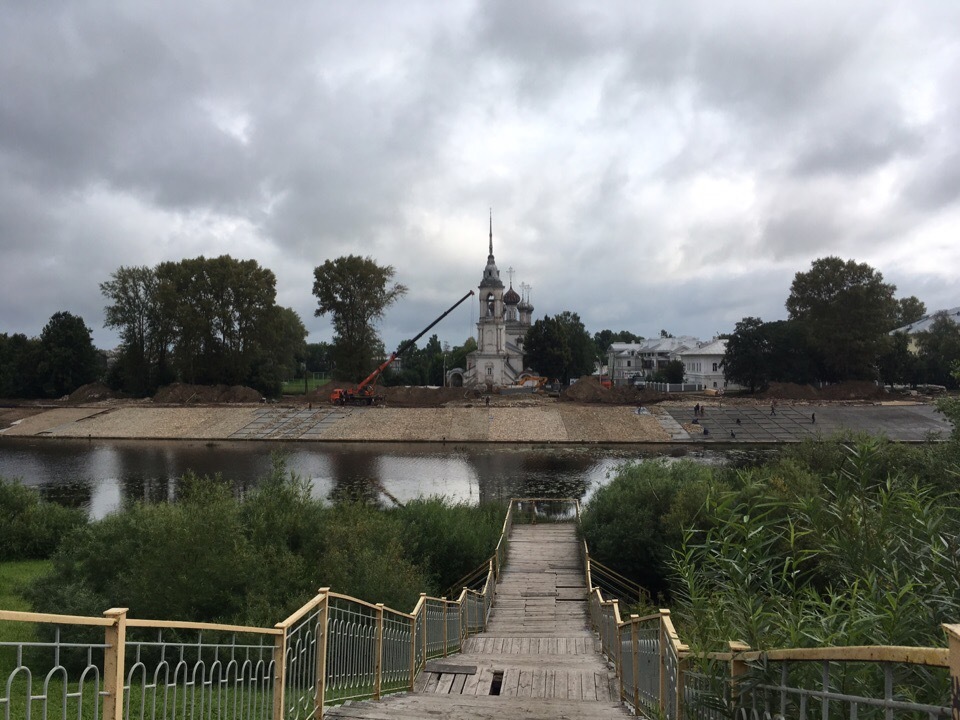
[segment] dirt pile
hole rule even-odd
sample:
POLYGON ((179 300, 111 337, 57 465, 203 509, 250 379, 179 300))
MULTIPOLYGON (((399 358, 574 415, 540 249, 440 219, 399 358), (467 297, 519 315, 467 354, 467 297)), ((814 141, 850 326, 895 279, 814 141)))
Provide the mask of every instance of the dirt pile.
POLYGON ((223 403, 259 403, 263 398, 258 391, 245 386, 207 385, 194 385, 182 383, 173 383, 158 390, 153 399, 155 403, 170 404, 200 404, 223 403))
POLYGON ((771 399, 806 401, 814 402, 821 401, 837 401, 870 400, 880 399, 886 395, 886 390, 872 382, 866 381, 849 381, 825 386, 819 389, 809 385, 802 385, 790 383, 771 383, 768 389, 756 397, 771 399))
POLYGON ((596 376, 583 376, 577 382, 561 392, 560 399, 564 401, 571 401, 585 403, 593 403, 627 405, 652 404, 671 398, 670 395, 639 388, 633 385, 619 386, 608 388, 602 385, 596 376))
MULTIPOLYGON (((449 402, 468 400, 475 400, 481 396, 477 391, 465 388, 451 388, 416 386, 395 386, 387 387, 378 385, 374 390, 374 394, 383 397, 385 407, 399 407, 420 408, 439 407, 449 402)), ((355 386, 341 383, 330 383, 306 395, 306 400, 311 403, 319 404, 329 403, 329 397, 336 388, 348 389, 355 386)))
POLYGON ((68 402, 73 403, 83 403, 94 402, 119 397, 110 388, 101 383, 91 383, 82 386, 69 395, 68 402))
POLYGON ((804 385, 793 383, 786 383, 772 382, 767 389, 758 395, 758 397, 772 399, 817 401, 820 397, 817 389, 810 385, 804 385))
POLYGON ((412 386, 398 386, 394 387, 382 387, 377 391, 385 397, 385 404, 390 407, 437 407, 450 402, 461 401, 467 399, 476 399, 481 395, 475 390, 464 388, 451 388, 412 386))
POLYGON ((826 400, 853 400, 864 399, 868 400, 879 399, 887 395, 884 388, 869 381, 850 381, 826 386, 820 389, 820 398, 826 400))

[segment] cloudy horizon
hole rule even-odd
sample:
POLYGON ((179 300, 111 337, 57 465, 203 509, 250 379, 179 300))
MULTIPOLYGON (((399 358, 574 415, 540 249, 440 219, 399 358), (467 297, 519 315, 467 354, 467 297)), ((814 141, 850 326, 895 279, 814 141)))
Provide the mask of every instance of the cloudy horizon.
MULTIPOLYGON (((591 333, 607 328, 655 337, 662 330, 706 339, 748 316, 782 320, 793 275, 827 254, 868 263, 898 288, 897 297, 916 295, 930 312, 960 305, 955 288, 960 246, 954 237, 960 214, 960 4, 953 0, 914 2, 610 2, 287 2, 275 4, 178 1, 150 4, 79 0, 24 3, 0 0, 0 259, 0 332, 38 335, 51 315, 63 309, 83 317, 101 348, 114 347, 118 336, 105 327, 100 286, 118 268, 206 255, 254 259, 277 274, 277 303, 297 310, 315 342, 331 339, 330 319, 314 317, 313 268, 349 252, 391 265, 409 293, 388 310, 380 330, 388 349, 416 333, 480 281, 487 254, 488 214, 492 207, 495 254, 503 281, 529 284, 535 319, 567 310, 578 313, 591 333)), ((475 332, 477 305, 466 303, 434 330, 455 345, 475 332)))

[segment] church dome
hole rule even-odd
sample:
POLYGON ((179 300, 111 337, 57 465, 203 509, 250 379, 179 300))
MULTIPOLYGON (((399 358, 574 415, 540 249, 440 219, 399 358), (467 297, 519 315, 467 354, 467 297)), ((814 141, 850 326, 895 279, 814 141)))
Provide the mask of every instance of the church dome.
POLYGON ((521 299, 520 295, 515 291, 511 285, 507 292, 503 295, 503 301, 505 305, 516 305, 520 303, 521 299))

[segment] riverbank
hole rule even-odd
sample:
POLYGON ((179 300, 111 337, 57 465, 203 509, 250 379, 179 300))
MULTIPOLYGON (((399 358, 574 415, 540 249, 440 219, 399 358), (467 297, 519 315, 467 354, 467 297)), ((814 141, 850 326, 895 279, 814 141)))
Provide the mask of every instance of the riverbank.
POLYGON ((599 444, 732 442, 739 443, 790 442, 847 431, 881 435, 897 441, 916 442, 950 434, 950 425, 931 405, 920 402, 784 404, 771 413, 771 407, 753 402, 741 403, 713 399, 703 403, 705 414, 693 423, 693 401, 666 402, 638 411, 638 407, 567 402, 529 397, 494 397, 489 406, 483 402, 450 404, 440 407, 383 407, 343 408, 297 404, 265 404, 189 406, 161 406, 150 402, 111 400, 83 405, 52 407, 23 406, 0 409, 0 437, 172 440, 251 440, 345 442, 430 442, 599 444))
POLYGON ((24 437, 122 439, 246 440, 303 440, 349 442, 484 442, 595 443, 668 442, 671 437, 654 414, 639 414, 632 407, 587 406, 555 402, 501 403, 429 408, 346 408, 269 405, 241 405, 194 407, 160 407, 143 404, 112 404, 57 408, 25 413, 3 431, 1 436, 24 437))

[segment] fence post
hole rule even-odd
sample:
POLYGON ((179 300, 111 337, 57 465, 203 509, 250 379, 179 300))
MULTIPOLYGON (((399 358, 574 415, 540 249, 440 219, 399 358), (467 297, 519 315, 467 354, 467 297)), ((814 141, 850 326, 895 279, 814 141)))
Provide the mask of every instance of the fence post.
POLYGON ((376 615, 377 623, 376 638, 373 699, 378 701, 381 697, 382 683, 382 662, 383 648, 384 616, 384 603, 376 603, 376 615))
POLYGON ((947 633, 949 644, 949 661, 951 681, 951 704, 953 720, 960 720, 960 624, 944 624, 943 626, 947 633))
POLYGON ((411 634, 410 653, 409 692, 413 692, 415 683, 416 673, 416 651, 418 640, 416 631, 417 625, 417 614, 413 613, 411 620, 411 634))
POLYGON ((443 607, 443 616, 442 620, 443 632, 442 638, 443 642, 443 651, 442 656, 446 658, 448 650, 448 634, 447 599, 445 595, 441 599, 443 607))
POLYGON ((748 667, 745 661, 740 658, 740 654, 751 650, 750 646, 742 642, 736 641, 729 641, 728 644, 731 654, 730 669, 730 696, 731 708, 736 709, 739 702, 739 678, 748 672, 748 667))
POLYGON ((639 695, 639 643, 637 621, 640 615, 634 614, 630 614, 631 628, 632 664, 633 682, 633 704, 637 714, 640 714, 639 695))
POLYGON ((275 636, 274 649, 273 720, 283 720, 285 712, 285 691, 287 668, 286 664, 287 648, 287 628, 281 623, 277 623, 275 627, 282 630, 280 635, 275 636))
POLYGON ((122 720, 124 701, 124 681, 127 608, 112 608, 103 613, 105 617, 112 619, 114 623, 105 629, 104 683, 103 720, 122 720))
POLYGON ((330 587, 323 587, 318 590, 323 596, 320 607, 317 625, 317 657, 316 664, 317 668, 315 710, 315 716, 318 720, 322 720, 324 714, 325 694, 326 666, 328 642, 329 596, 330 587))
POLYGON ((665 621, 665 617, 670 615, 669 609, 659 609, 660 618, 658 623, 659 635, 658 649, 659 659, 659 685, 658 700, 661 716, 666 717, 668 684, 667 655, 667 644, 669 640, 665 621))
POLYGON ((427 606, 426 593, 421 593, 421 610, 422 614, 421 629, 422 654, 424 662, 425 663, 428 656, 427 653, 427 606))
POLYGON ((464 586, 461 593, 461 597, 463 598, 463 605, 461 615, 461 624, 460 651, 462 652, 465 639, 469 636, 470 626, 470 594, 468 588, 464 586))

